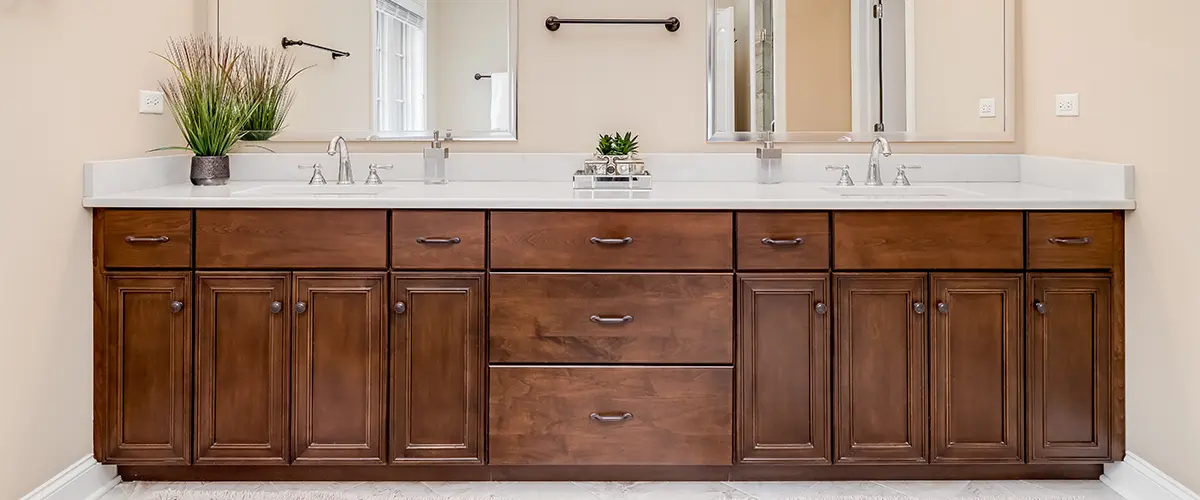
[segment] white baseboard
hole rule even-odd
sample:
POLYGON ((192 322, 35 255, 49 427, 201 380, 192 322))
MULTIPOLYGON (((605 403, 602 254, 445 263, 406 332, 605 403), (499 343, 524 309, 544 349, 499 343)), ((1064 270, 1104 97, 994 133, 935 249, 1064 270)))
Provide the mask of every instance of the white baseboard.
POLYGON ((103 465, 97 462, 92 455, 88 455, 69 467, 21 498, 21 500, 97 500, 122 481, 117 475, 116 467, 103 465))
POLYGON ((1127 453, 1124 461, 1105 465, 1105 472, 1100 479, 1111 488, 1129 500, 1200 500, 1200 496, 1136 455, 1132 453, 1127 453))

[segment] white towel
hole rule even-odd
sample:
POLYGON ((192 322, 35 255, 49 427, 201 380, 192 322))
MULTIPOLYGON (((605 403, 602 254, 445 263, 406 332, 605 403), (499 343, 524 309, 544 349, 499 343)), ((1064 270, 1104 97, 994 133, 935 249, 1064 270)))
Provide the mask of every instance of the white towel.
POLYGON ((505 72, 499 72, 491 74, 491 131, 509 131, 511 126, 512 110, 511 82, 509 73, 505 72))

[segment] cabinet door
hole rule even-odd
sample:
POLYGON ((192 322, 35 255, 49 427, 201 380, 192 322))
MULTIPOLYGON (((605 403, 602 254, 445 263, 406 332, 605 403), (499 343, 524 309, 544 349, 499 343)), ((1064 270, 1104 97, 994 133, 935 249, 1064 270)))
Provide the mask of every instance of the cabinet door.
POLYGON ((386 312, 385 273, 298 273, 293 280, 295 336, 293 358, 293 445, 296 465, 332 464, 349 465, 376 465, 385 463, 384 439, 386 392, 386 312))
POLYGON ((231 465, 286 465, 288 461, 288 411, 290 325, 288 279, 287 273, 199 273, 197 278, 196 393, 195 437, 196 464, 231 465))
POLYGON ((1022 302, 1023 275, 994 273, 984 274, 947 273, 932 275, 931 346, 931 450, 933 463, 1023 463, 1023 365, 1022 335, 1023 329, 1022 302))
POLYGON ((828 299, 829 277, 823 274, 802 275, 740 275, 738 281, 740 308, 737 339, 740 358, 737 365, 738 397, 737 459, 741 463, 775 463, 821 465, 831 463, 829 416, 829 308, 828 299))
POLYGON ((887 273, 883 274, 836 274, 837 300, 834 305, 836 368, 834 373, 837 392, 835 403, 836 461, 843 464, 918 464, 927 462, 927 333, 926 274, 887 273))
POLYGON ((106 337, 104 358, 105 404, 102 414, 106 439, 104 463, 121 465, 187 465, 191 457, 191 436, 190 432, 192 356, 191 319, 191 274, 186 272, 172 273, 115 273, 107 275, 105 281, 106 293, 104 306, 106 337))
POLYGON ((466 274, 433 274, 397 275, 393 281, 392 376, 392 412, 390 424, 393 464, 483 463, 483 391, 485 364, 483 357, 484 277, 481 273, 466 274))
POLYGON ((1107 461, 1110 454, 1110 435, 1111 280, 1108 275, 1032 274, 1029 279, 1030 296, 1028 362, 1028 391, 1029 463, 1107 461))

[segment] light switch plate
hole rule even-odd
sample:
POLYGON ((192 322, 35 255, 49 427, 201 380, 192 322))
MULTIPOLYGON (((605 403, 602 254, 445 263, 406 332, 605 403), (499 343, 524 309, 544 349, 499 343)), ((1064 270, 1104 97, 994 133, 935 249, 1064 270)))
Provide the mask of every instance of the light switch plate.
POLYGON ((1056 96, 1056 116, 1063 117, 1076 117, 1080 116, 1080 105, 1079 94, 1060 94, 1056 96))
POLYGON ((139 94, 139 113, 144 114, 164 114, 164 94, 160 91, 152 91, 142 90, 139 94))
POLYGON ((997 117, 996 102, 995 98, 984 98, 979 100, 979 118, 993 118, 997 117))

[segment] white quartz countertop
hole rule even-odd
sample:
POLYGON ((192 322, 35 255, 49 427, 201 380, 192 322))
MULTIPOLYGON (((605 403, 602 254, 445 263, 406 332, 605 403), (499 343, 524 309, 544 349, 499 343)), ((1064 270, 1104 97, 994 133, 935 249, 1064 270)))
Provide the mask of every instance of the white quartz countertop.
MULTIPOLYGON (((910 188, 865 188, 861 191, 839 190, 827 184, 807 183, 758 184, 750 182, 657 182, 650 191, 602 191, 574 190, 570 182, 455 182, 444 185, 428 185, 418 182, 394 182, 383 185, 377 193, 338 194, 340 186, 313 186, 309 195, 310 186, 300 183, 234 181, 223 187, 194 187, 187 183, 87 197, 83 200, 84 207, 135 208, 281 208, 304 209, 542 209, 566 210, 587 209, 642 210, 873 210, 1133 210, 1134 201, 1094 193, 1019 182, 978 182, 923 184, 910 188)), ((351 189, 369 189, 360 185, 351 189)))

